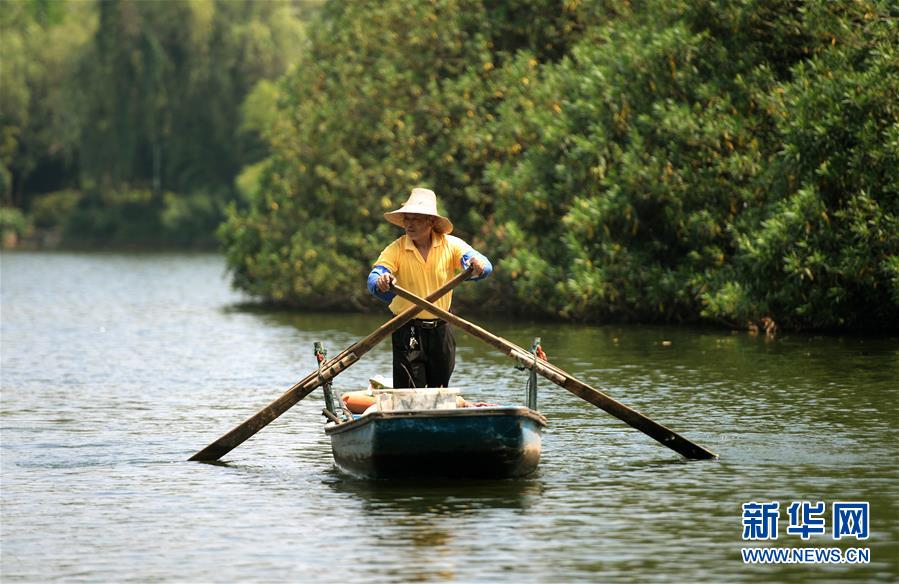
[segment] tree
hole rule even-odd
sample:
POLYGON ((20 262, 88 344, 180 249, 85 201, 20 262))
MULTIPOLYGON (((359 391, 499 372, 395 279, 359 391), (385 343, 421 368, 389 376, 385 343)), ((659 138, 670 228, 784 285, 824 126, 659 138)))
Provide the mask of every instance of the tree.
POLYGON ((396 235, 379 217, 416 185, 434 186, 461 232, 498 258, 496 275, 479 299, 481 306, 582 320, 694 321, 702 318, 738 327, 767 316, 788 328, 855 328, 895 326, 899 319, 897 227, 897 34, 895 9, 886 1, 777 0, 674 2, 651 0, 629 4, 522 1, 499 5, 475 0, 401 2, 386 0, 376 3, 333 2, 313 29, 308 54, 279 87, 281 111, 268 135, 274 155, 252 171, 260 177, 246 209, 233 208, 221 231, 236 285, 264 298, 306 306, 370 306, 361 282, 376 251, 396 235))
POLYGON ((73 93, 77 84, 76 69, 78 61, 88 44, 95 27, 92 5, 78 2, 70 4, 45 0, 12 0, 5 3, 0 15, 0 36, 3 40, 0 76, 0 187, 4 205, 29 207, 29 181, 34 182, 36 171, 41 171, 42 178, 35 187, 48 190, 70 186, 73 182, 71 168, 77 164, 77 143, 81 120, 74 112, 73 93))

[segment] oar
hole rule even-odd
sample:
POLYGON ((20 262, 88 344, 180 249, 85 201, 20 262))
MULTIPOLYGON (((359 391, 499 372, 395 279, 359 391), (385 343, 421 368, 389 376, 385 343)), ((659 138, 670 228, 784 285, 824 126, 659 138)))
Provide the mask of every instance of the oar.
POLYGON ((716 454, 682 436, 570 375, 556 366, 536 357, 531 353, 505 339, 494 335, 482 328, 469 322, 398 286, 394 285, 393 290, 401 297, 441 318, 504 352, 526 367, 534 367, 538 373, 583 399, 591 403, 689 459, 708 459, 717 458, 716 454))
MULTIPOLYGON (((248 439, 281 415, 315 389, 333 378, 355 362, 386 337, 401 327, 422 310, 417 307, 410 307, 371 333, 322 365, 320 369, 309 374, 260 411, 191 457, 190 461, 216 461, 248 439)), ((428 296, 428 300, 438 300, 470 276, 470 269, 459 274, 428 296)))

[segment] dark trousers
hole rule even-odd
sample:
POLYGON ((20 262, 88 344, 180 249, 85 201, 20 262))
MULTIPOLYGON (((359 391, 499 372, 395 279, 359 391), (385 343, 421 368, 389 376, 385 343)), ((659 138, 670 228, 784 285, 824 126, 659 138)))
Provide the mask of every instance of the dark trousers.
POLYGON ((394 388, 447 387, 455 365, 455 355, 456 343, 450 327, 443 321, 439 321, 436 327, 430 328, 427 321, 412 320, 392 334, 393 366, 393 384, 394 388))

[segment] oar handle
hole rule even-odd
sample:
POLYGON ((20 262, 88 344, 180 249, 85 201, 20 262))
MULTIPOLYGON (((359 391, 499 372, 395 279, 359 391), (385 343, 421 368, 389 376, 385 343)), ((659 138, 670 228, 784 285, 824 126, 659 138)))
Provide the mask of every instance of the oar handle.
MULTIPOLYGON (((222 436, 217 440, 192 456, 189 460, 210 462, 217 460, 244 442, 281 415, 315 389, 349 367, 386 337, 397 330, 423 310, 415 305, 395 316, 389 321, 333 358, 321 365, 320 369, 309 374, 260 411, 222 436)), ((469 277, 472 272, 470 268, 455 276, 440 288, 427 297, 431 301, 439 299, 469 277)))
POLYGON ((505 339, 492 334, 477 326, 394 284, 392 289, 399 296, 424 309, 499 349, 528 367, 534 366, 536 371, 546 378, 653 438, 665 446, 672 449, 690 459, 708 459, 717 458, 716 454, 686 438, 570 375, 561 369, 539 358, 535 359, 534 355, 505 339))

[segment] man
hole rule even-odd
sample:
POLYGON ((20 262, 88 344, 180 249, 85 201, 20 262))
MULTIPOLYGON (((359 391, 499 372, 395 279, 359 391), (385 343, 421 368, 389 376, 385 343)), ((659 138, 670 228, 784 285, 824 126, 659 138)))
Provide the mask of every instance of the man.
MULTIPOLYGON (((405 234, 386 247, 374 264, 368 279, 368 290, 376 297, 390 304, 390 310, 396 315, 415 305, 389 291, 393 282, 421 297, 425 297, 439 288, 453 277, 455 270, 472 267, 472 280, 481 280, 492 272, 491 262, 461 239, 450 235, 453 228, 451 221, 438 213, 435 193, 429 189, 415 188, 406 203, 400 208, 384 215, 389 222, 404 228, 405 234)), ((455 364, 455 340, 447 323, 428 312, 422 312, 392 335, 393 363, 393 386, 397 388, 426 387, 447 387, 455 364)), ((451 296, 451 291, 434 303, 444 310, 450 310, 451 296)))

